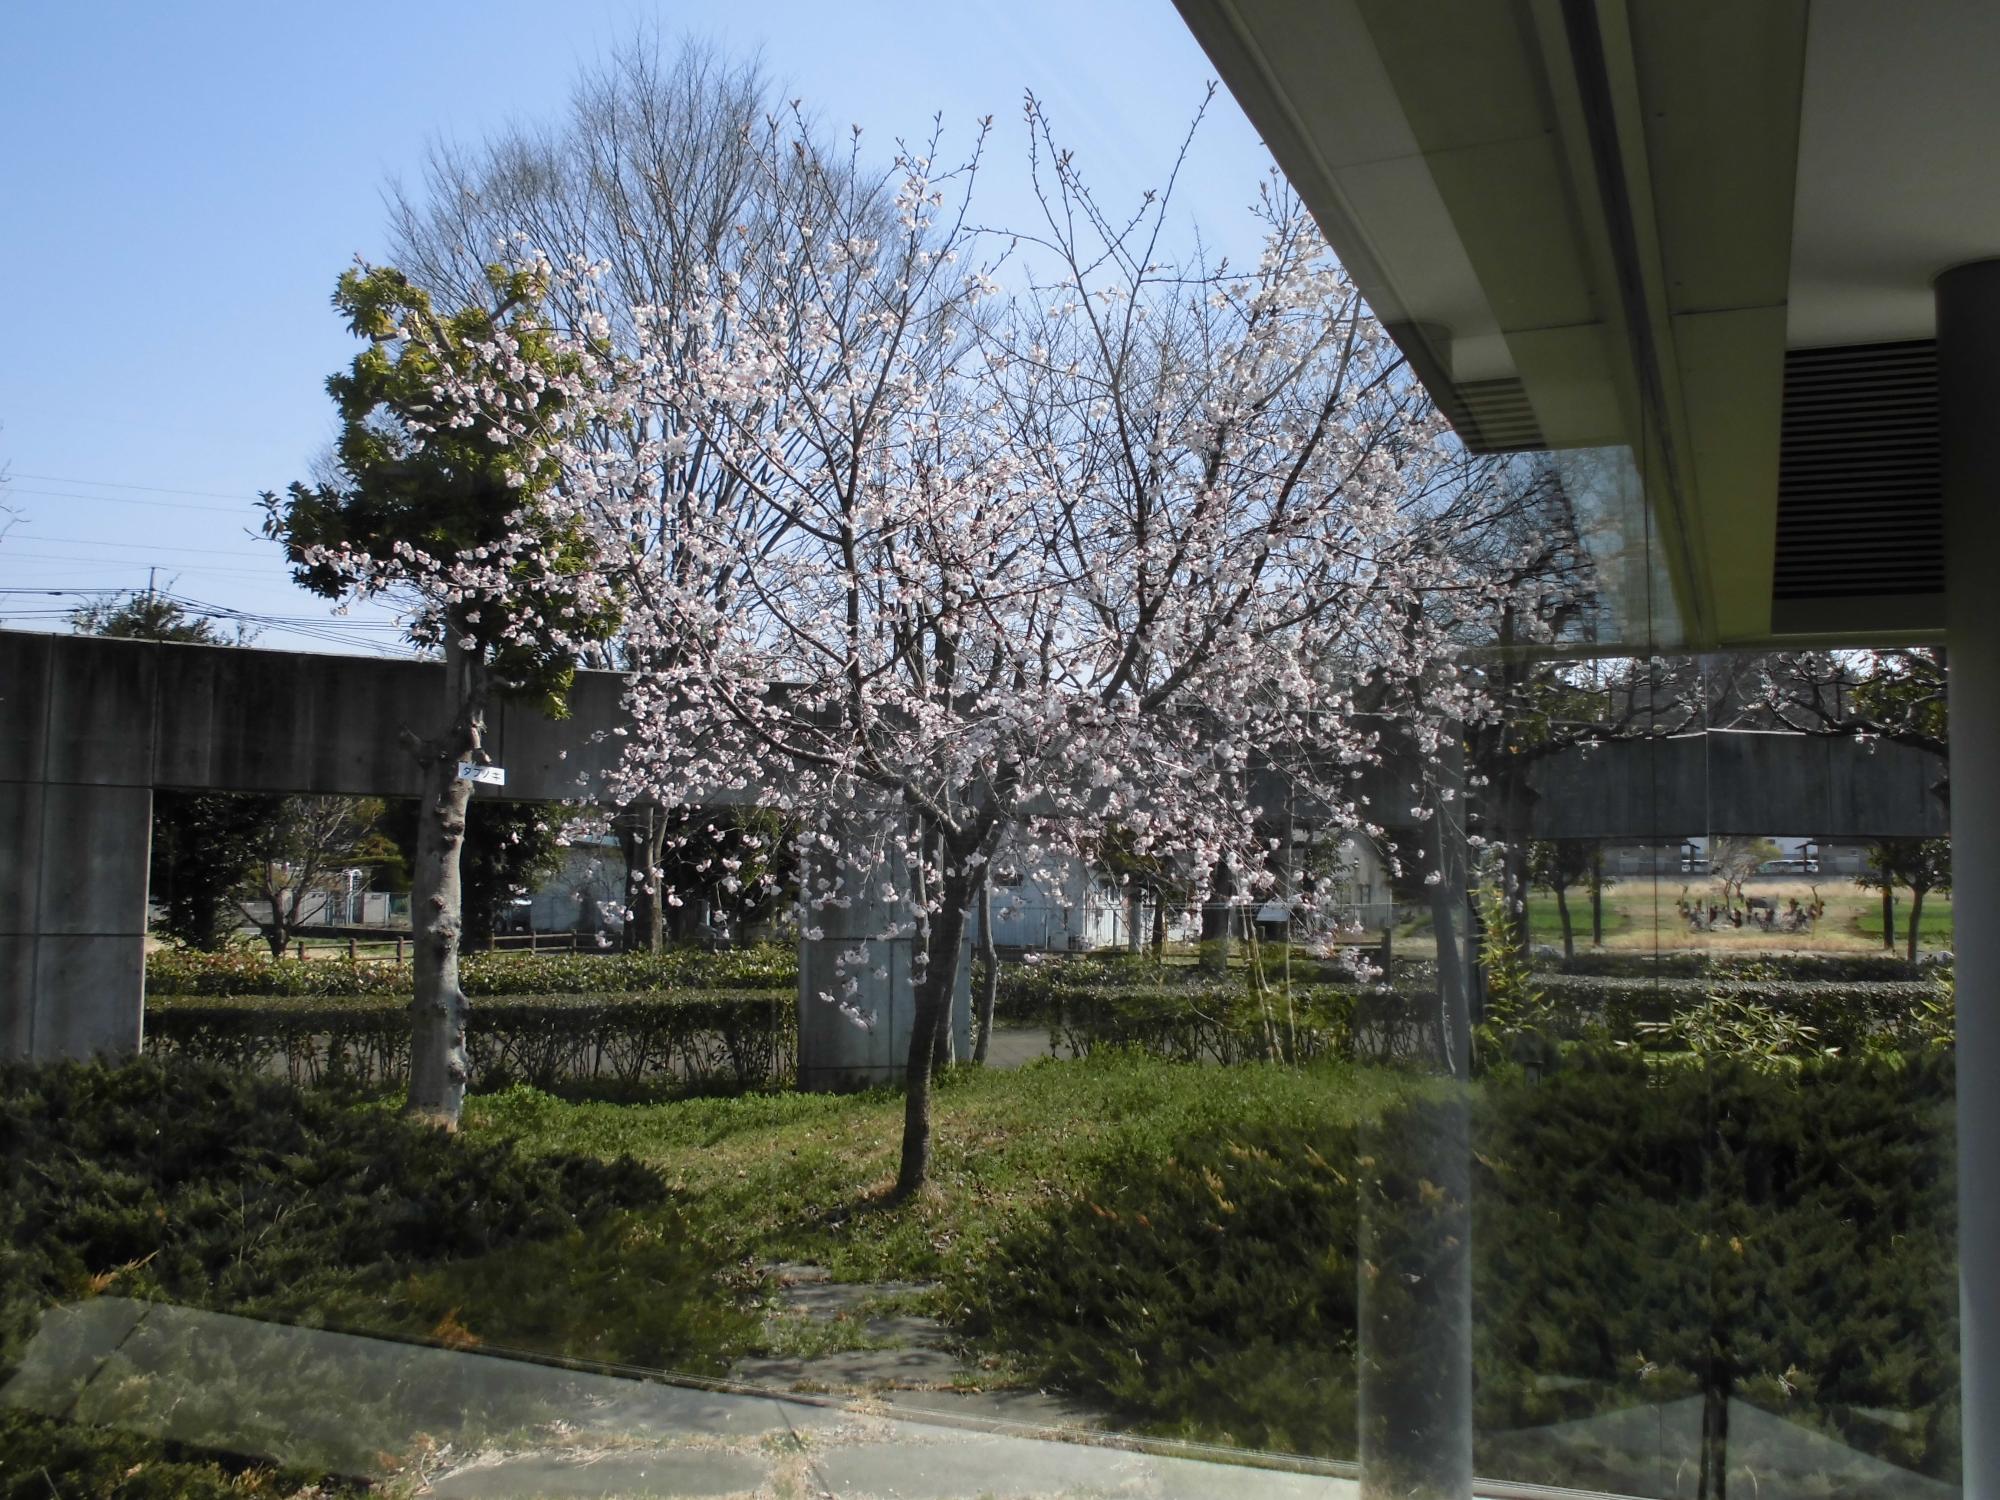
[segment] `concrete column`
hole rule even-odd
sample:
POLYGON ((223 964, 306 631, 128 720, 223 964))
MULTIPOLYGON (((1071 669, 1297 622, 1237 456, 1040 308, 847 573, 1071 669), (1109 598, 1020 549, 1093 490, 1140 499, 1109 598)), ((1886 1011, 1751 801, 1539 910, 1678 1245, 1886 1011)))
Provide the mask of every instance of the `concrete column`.
POLYGON ((1946 541, 1954 930, 1958 999, 1957 1094, 1963 1478, 1967 1500, 2000 1497, 2000 1238, 2000 1090, 1992 1086, 2000 1071, 2000 775, 2000 613, 1993 605, 1992 573, 2000 561, 2000 258, 1960 266, 1939 276, 1936 287, 1946 541))
POLYGON ((9 644, 0 680, 0 1059, 36 1061, 137 1054, 142 1032, 147 879, 150 844, 153 692, 152 658, 143 648, 101 653, 102 673, 60 672, 58 642, 45 639, 9 644))
POLYGON ((1467 1500, 1473 1482, 1471 1244, 1471 1120, 1466 1085, 1471 1075, 1471 938, 1467 924, 1469 870, 1463 754, 1454 747, 1427 764, 1413 755, 1390 763, 1407 780, 1395 806, 1431 806, 1433 817, 1397 837, 1414 869, 1441 877, 1425 887, 1435 929, 1437 1053, 1426 1060, 1439 1085, 1422 1099, 1391 1110, 1361 1127, 1357 1250, 1357 1444, 1363 1500, 1467 1500))
MULTIPOLYGON (((885 939, 874 936, 887 928, 894 913, 871 894, 885 878, 901 882, 902 871, 880 872, 865 881, 853 861, 837 851, 816 851, 800 872, 814 893, 837 889, 848 903, 809 909, 806 924, 822 933, 800 944, 799 1040, 798 1083, 806 1091, 842 1091, 899 1084, 904 1077, 916 1004, 911 978, 912 938, 885 939), (859 967, 841 961, 865 941, 868 961, 859 967)), ((971 1049, 970 924, 958 963, 950 1020, 953 1059, 967 1060, 971 1049)))

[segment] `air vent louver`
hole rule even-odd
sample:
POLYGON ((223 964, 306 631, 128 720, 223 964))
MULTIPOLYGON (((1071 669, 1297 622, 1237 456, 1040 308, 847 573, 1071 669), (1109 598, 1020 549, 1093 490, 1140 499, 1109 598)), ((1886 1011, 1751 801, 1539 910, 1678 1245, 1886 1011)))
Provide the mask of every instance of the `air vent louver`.
POLYGON ((1937 362, 1934 342, 1919 341, 1790 351, 1786 358, 1773 597, 1781 600, 1941 593, 1944 585, 1944 545, 1939 443, 1937 362))
POLYGON ((1456 383, 1449 388, 1450 396, 1443 404, 1444 413, 1470 452, 1484 454, 1540 450, 1546 445, 1521 380, 1510 378, 1456 383))

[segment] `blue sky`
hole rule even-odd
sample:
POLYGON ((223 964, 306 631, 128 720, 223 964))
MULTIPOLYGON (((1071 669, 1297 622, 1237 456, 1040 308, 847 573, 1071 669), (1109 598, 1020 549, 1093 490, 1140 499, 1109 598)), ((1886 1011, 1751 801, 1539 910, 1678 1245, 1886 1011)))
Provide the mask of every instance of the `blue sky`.
MULTIPOLYGON (((885 151, 895 135, 922 133, 938 110, 958 142, 989 112, 997 131, 980 192, 982 222, 1026 220, 1021 93, 1035 88, 1101 194, 1133 194, 1161 180, 1212 71, 1167 0, 1084 0, 922 5, 873 0, 636 5, 516 0, 145 4, 23 0, 0 10, 0 52, 11 60, 0 129, 8 144, 0 280, 7 290, 7 357, 0 361, 0 467, 12 472, 4 501, 22 517, 0 540, 0 627, 52 629, 75 599, 16 590, 144 588, 150 566, 186 597, 299 622, 262 635, 270 647, 394 648, 386 611, 363 611, 326 634, 330 606, 291 588, 273 545, 256 537, 255 493, 301 476, 333 430, 322 381, 355 351, 327 305, 334 278, 355 255, 383 253, 383 183, 416 172, 429 139, 475 141, 507 120, 557 114, 578 68, 642 26, 711 38, 734 52, 760 51, 770 72, 832 125, 860 124, 885 151)), ((1205 123, 1183 185, 1182 212, 1223 245, 1246 243, 1246 210, 1269 158, 1226 94, 1205 123)))

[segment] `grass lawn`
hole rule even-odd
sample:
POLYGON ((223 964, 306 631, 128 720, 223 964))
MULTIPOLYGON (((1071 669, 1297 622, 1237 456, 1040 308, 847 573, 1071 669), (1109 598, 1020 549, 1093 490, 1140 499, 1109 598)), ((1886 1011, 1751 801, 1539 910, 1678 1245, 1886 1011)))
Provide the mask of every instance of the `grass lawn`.
MULTIPOLYGON (((1553 895, 1539 893, 1530 897, 1528 907, 1531 935, 1536 942, 1560 943, 1562 935, 1561 916, 1553 895)), ((1578 946, 1589 946, 1592 938, 1591 910, 1587 893, 1570 895, 1569 906, 1573 937, 1578 946)), ((1630 931, 1633 921, 1631 913, 1607 891, 1603 915, 1604 934, 1608 940, 1630 931)))
MULTIPOLYGON (((1933 894, 1926 897, 1920 920, 1919 948, 1950 949, 1953 945, 1953 916, 1950 898, 1933 894)), ((1883 928, 1879 895, 1865 904, 1855 917, 1856 930, 1863 936, 1880 943, 1883 928)), ((1897 938, 1899 947, 1906 940, 1909 900, 1906 894, 1898 898, 1896 910, 1897 938)))
POLYGON ((470 1137, 511 1136, 529 1153, 631 1156, 658 1169, 670 1184, 672 1213, 722 1262, 805 1260, 827 1265, 838 1280, 927 1279, 967 1268, 999 1237, 1072 1196, 1108 1159, 1132 1151, 1171 1154, 1175 1142, 1249 1123, 1265 1127, 1358 1119, 1399 1096, 1408 1085, 1401 1075, 1331 1063, 1299 1071, 1266 1068, 1194 1069, 1127 1057, 1101 1057, 1082 1062, 1038 1063, 1007 1073, 962 1068, 945 1080, 935 1099, 933 1184, 918 1201, 890 1211, 867 1206, 895 1180, 903 1112, 901 1094, 882 1091, 856 1096, 781 1094, 686 1100, 649 1105, 569 1103, 524 1088, 469 1100, 463 1129, 470 1137))

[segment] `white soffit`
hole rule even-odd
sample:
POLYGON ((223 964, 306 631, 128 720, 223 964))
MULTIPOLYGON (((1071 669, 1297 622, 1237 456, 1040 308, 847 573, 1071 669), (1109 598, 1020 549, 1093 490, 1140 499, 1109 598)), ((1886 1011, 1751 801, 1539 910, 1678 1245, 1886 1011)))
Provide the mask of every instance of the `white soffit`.
POLYGON ((1933 338, 1936 329, 1931 284, 1937 273, 1966 261, 2000 255, 2000 0, 1812 0, 1808 26, 1786 341, 1802 348, 1933 338))
POLYGON ((1521 446, 1630 452, 1652 514, 1651 543, 1672 575, 1680 618, 1694 643, 1768 634, 1797 102, 1803 68, 1804 0, 1249 0, 1177 0, 1183 15, 1460 431, 1483 428, 1479 402, 1513 400, 1534 415, 1521 446))

